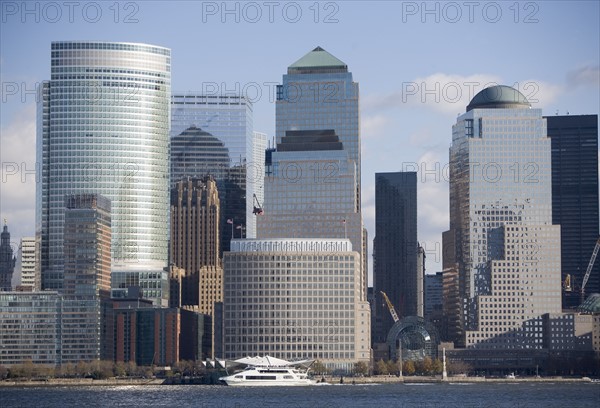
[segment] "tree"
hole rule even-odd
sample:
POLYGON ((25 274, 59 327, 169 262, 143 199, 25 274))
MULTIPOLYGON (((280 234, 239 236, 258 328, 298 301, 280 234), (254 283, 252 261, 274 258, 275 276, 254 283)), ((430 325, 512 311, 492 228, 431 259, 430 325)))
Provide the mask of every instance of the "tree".
POLYGON ((315 374, 320 375, 328 374, 328 370, 324 364, 321 361, 317 360, 311 365, 311 369, 315 374))
POLYGON ((376 364, 376 370, 377 374, 381 375, 385 375, 389 374, 389 372, 388 365, 382 360, 384 359, 380 359, 376 364))
POLYGON ((414 375, 415 371, 415 365, 413 361, 409 360, 408 360, 404 362, 403 367, 403 374, 408 375, 414 375))
POLYGON ((424 375, 431 375, 433 371, 433 363, 431 358, 427 356, 422 360, 421 367, 421 374, 424 375))
POLYGON ((126 376, 127 372, 127 367, 125 363, 121 361, 119 361, 114 364, 113 368, 113 372, 116 377, 122 377, 126 376))
POLYGON ((433 361, 433 374, 441 374, 443 370, 443 364, 441 360, 439 359, 437 359, 433 361))
POLYGON ((387 361, 388 373, 391 374, 398 374, 399 376, 400 368, 399 362, 394 362, 393 360, 389 360, 387 361))
POLYGON ((354 368, 353 370, 355 375, 367 375, 368 373, 368 365, 364 362, 360 361, 362 362, 357 362, 354 364, 354 368))
POLYGON ((2 365, 0 365, 0 380, 3 380, 7 378, 9 373, 9 369, 2 365))

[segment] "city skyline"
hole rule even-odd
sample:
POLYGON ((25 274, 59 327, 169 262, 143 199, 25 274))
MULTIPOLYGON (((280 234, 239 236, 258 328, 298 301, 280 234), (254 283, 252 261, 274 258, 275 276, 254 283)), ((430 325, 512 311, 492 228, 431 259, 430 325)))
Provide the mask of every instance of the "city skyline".
POLYGON ((318 17, 308 3, 300 5, 303 17, 294 23, 290 3, 281 3, 270 22, 266 8, 260 20, 251 23, 252 15, 240 5, 240 16, 223 15, 222 10, 206 9, 207 5, 220 7, 219 3, 187 3, 174 7, 153 3, 119 3, 119 16, 106 5, 100 5, 103 18, 94 22, 93 14, 83 16, 81 7, 74 11, 72 23, 65 8, 59 21, 49 21, 53 15, 40 4, 37 24, 34 15, 15 14, 3 4, 2 14, 0 64, 2 75, 1 143, 2 179, 0 198, 0 214, 8 220, 13 243, 34 233, 35 182, 30 174, 35 168, 35 86, 49 75, 50 41, 66 39, 141 42, 164 46, 173 49, 172 90, 177 91, 199 90, 204 92, 244 90, 255 100, 254 129, 265 132, 271 141, 275 133, 275 84, 279 83, 281 70, 296 60, 298 56, 320 45, 352 67, 354 80, 361 83, 362 105, 362 211, 372 244, 374 234, 374 172, 418 170, 419 208, 419 239, 426 247, 428 273, 441 270, 441 234, 448 224, 447 146, 452 138, 448 129, 457 113, 463 112, 470 99, 486 84, 501 83, 517 86, 544 115, 563 114, 597 114, 599 109, 598 90, 599 41, 598 4, 593 2, 571 3, 519 3, 511 9, 509 4, 500 3, 501 17, 495 18, 490 7, 479 7, 471 13, 464 7, 458 20, 442 3, 432 3, 433 14, 424 14, 419 3, 318 3, 318 17), (198 36, 214 32, 214 43, 198 49, 196 35, 182 36, 168 30, 154 30, 158 22, 184 26, 191 21, 197 21, 198 36), (466 38, 472 39, 466 53, 472 57, 457 58, 457 45, 466 38), (568 27, 570 35, 564 37, 555 26, 568 27), (128 4, 136 4, 139 10, 124 7, 128 4), (287 4, 288 15, 280 13, 287 4), (360 23, 366 30, 355 30, 360 23), (237 61, 245 61, 244 68, 237 61))

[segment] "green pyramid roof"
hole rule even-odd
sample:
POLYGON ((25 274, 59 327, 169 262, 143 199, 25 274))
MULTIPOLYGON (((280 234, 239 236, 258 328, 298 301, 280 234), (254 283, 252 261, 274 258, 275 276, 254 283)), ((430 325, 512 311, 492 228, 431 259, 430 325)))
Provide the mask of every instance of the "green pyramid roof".
POLYGON ((343 72, 347 72, 347 65, 342 61, 320 47, 317 47, 288 67, 288 72, 292 71, 295 72, 311 70, 312 71, 322 69, 333 70, 331 69, 342 70, 343 72))

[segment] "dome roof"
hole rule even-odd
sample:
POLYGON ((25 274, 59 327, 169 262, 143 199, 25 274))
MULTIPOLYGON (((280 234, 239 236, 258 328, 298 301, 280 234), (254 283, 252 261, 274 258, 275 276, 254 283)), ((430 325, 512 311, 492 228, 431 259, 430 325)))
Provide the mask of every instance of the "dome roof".
POLYGON ((596 313, 600 313, 600 294, 595 293, 592 294, 579 306, 578 311, 582 313, 590 313, 594 314, 596 313))
POLYGON ((500 108, 504 109, 511 108, 530 108, 531 104, 527 100, 523 94, 517 90, 511 87, 503 85, 497 85, 484 89, 474 96, 467 107, 467 112, 473 109, 481 109, 500 108))

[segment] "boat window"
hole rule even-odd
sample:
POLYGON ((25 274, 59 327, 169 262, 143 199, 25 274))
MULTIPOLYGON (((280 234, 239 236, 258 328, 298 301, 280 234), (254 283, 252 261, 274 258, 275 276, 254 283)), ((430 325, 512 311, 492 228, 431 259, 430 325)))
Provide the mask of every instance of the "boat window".
POLYGON ((246 379, 249 380, 276 380, 276 376, 246 376, 246 379))
POLYGON ((294 377, 290 375, 286 375, 282 378, 287 379, 293 379, 294 377))
POLYGON ((243 376, 241 375, 237 375, 233 378, 243 378, 243 376))

